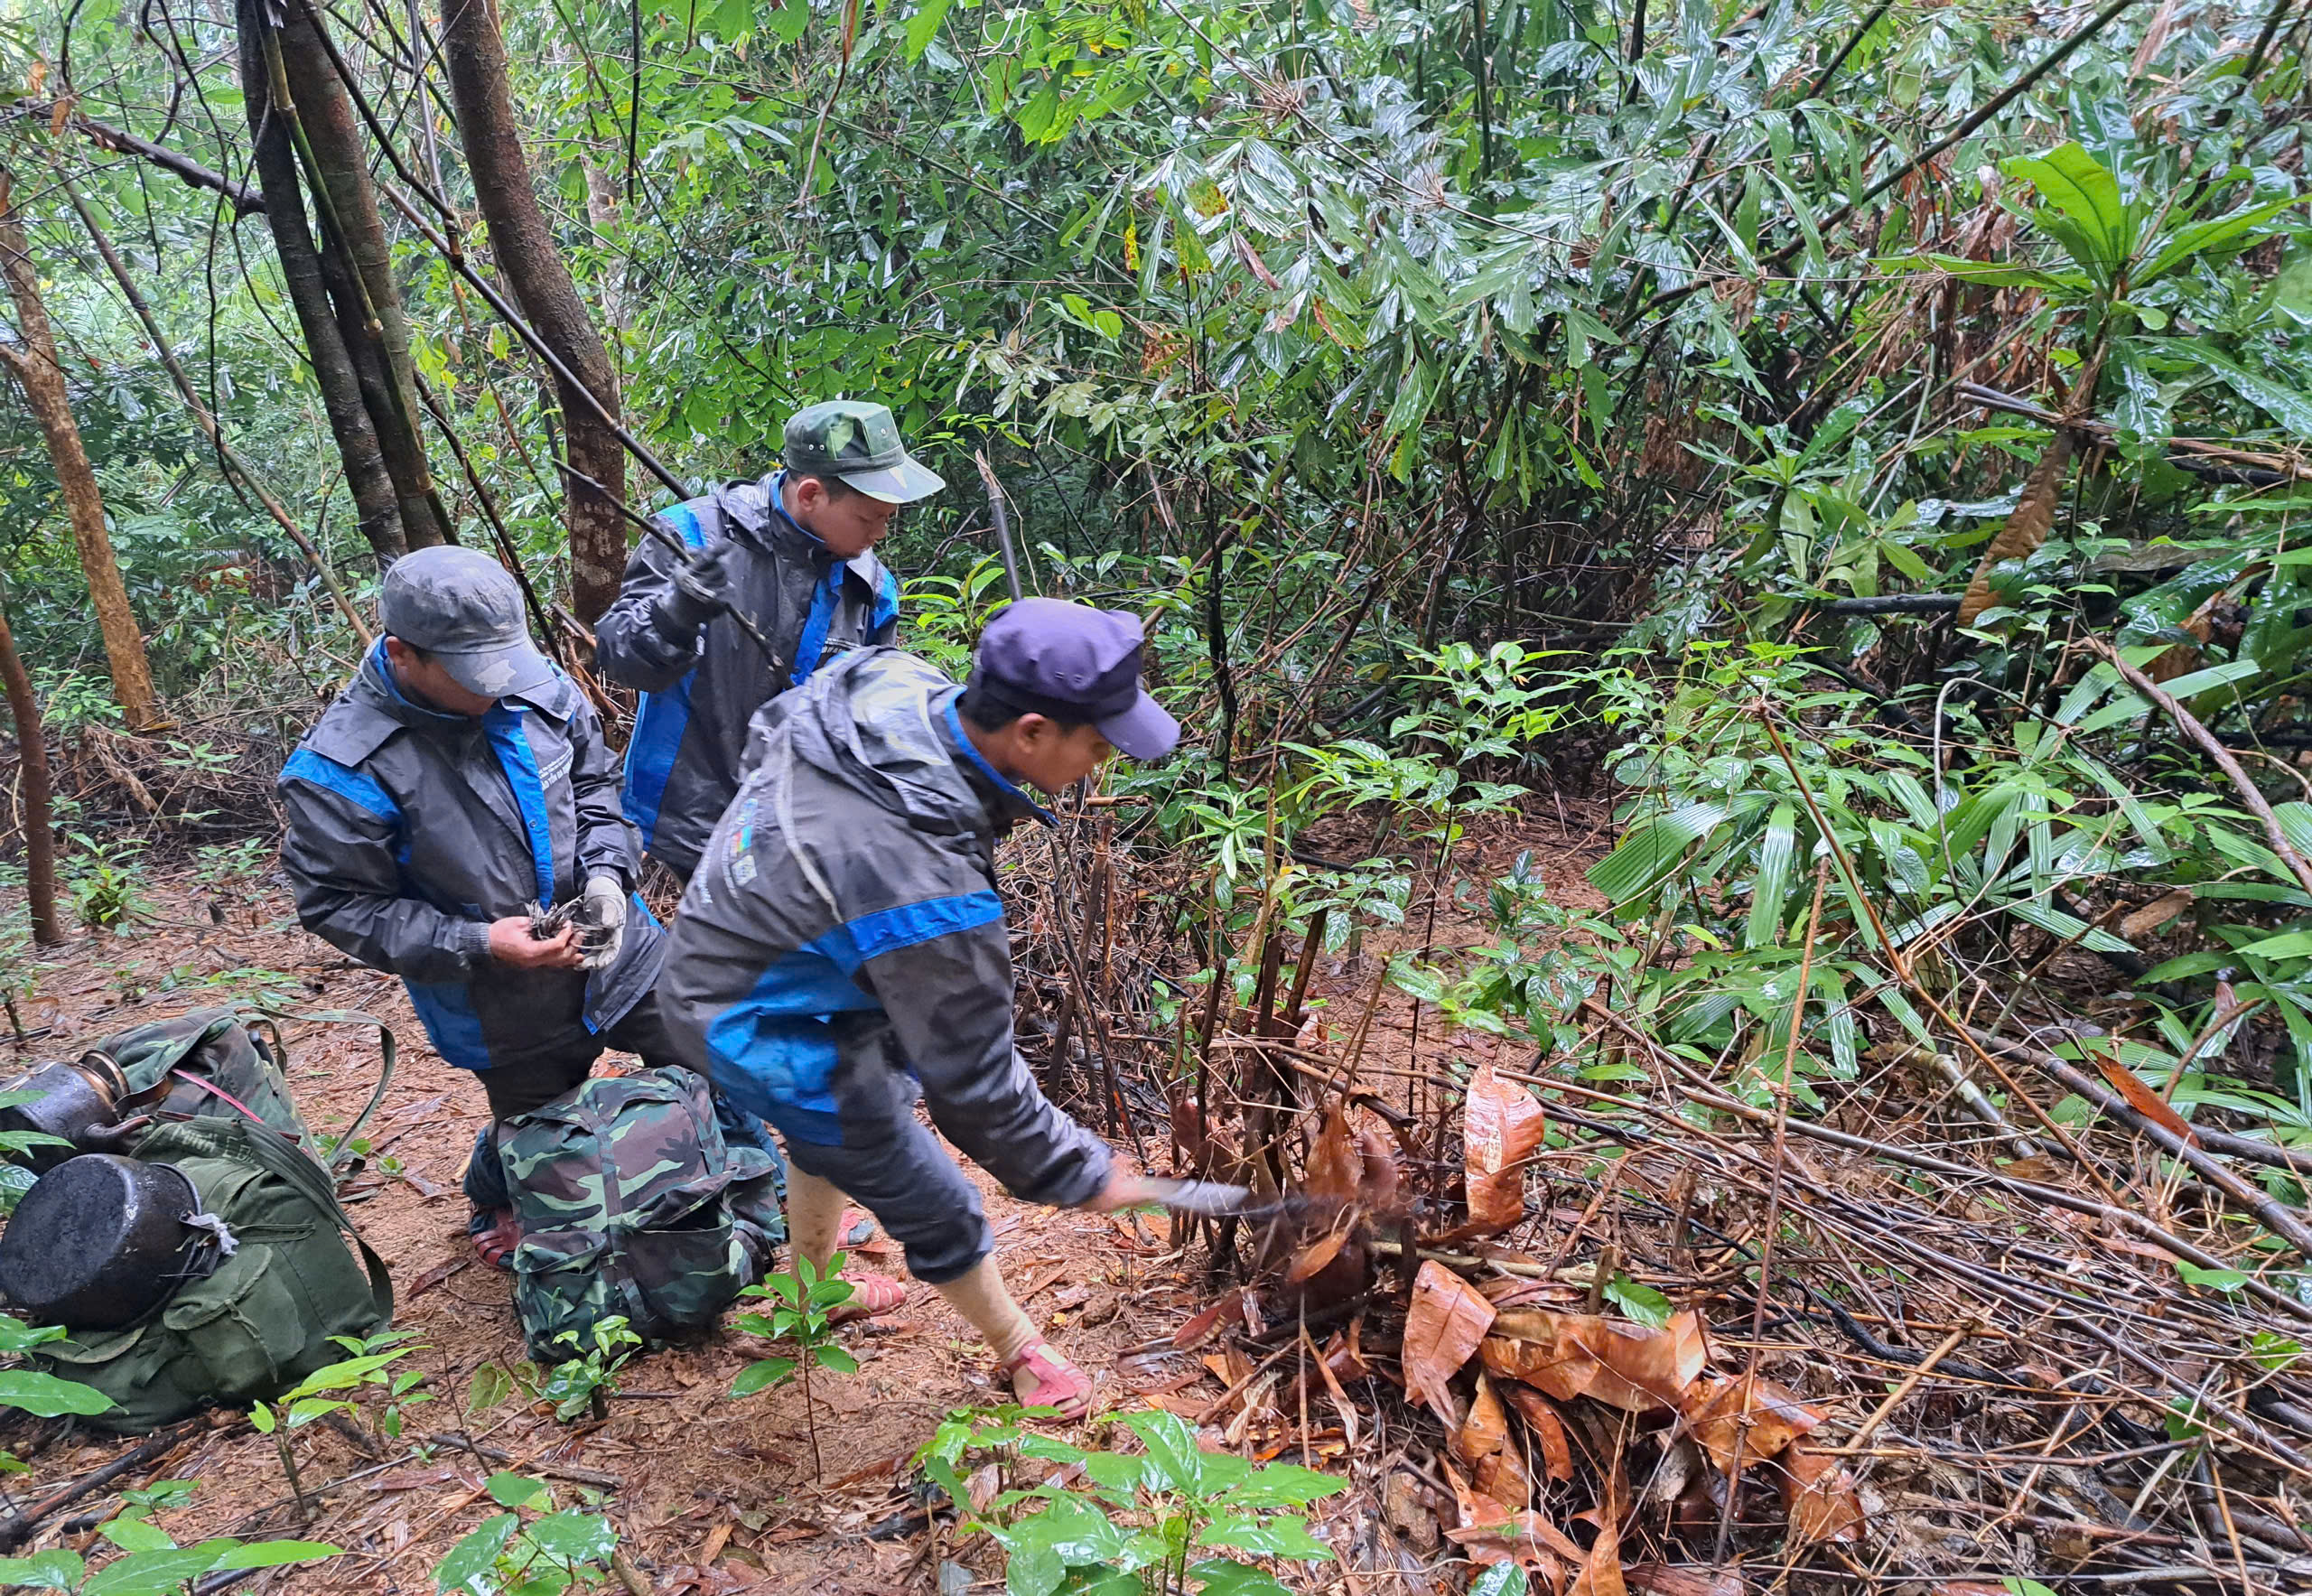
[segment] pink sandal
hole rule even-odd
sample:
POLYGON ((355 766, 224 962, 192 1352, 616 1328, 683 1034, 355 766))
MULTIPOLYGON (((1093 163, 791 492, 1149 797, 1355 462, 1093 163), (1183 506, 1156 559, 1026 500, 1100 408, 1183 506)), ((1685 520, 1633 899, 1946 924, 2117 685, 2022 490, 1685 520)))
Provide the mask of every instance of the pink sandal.
POLYGON ((827 1321, 833 1327, 895 1312, 905 1305, 909 1293, 903 1283, 881 1274, 845 1270, 837 1276, 853 1288, 852 1296, 828 1311, 827 1321))
POLYGON ((1054 1408, 1060 1421, 1073 1423, 1086 1416, 1094 1392, 1093 1379, 1038 1334, 1030 1339, 1012 1358, 999 1365, 999 1372, 1012 1383, 1016 1400, 1024 1406, 1054 1408))

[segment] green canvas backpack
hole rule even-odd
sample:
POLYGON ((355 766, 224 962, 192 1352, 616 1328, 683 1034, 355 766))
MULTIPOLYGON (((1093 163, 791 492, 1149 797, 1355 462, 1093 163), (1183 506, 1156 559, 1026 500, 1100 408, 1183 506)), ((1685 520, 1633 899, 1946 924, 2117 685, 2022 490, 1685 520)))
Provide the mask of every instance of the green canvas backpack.
POLYGON ((761 1150, 725 1143, 704 1077, 681 1068, 666 1067, 625 1077, 594 1077, 537 1111, 509 1118, 499 1127, 498 1143, 524 1237, 512 1258, 514 1297, 533 1358, 559 1362, 591 1343, 592 1328, 603 1318, 623 1314, 637 1335, 654 1345, 682 1330, 712 1325, 741 1290, 765 1274, 783 1228, 772 1159, 761 1150))
POLYGON ((237 1245, 211 1274, 182 1286, 146 1319, 121 1330, 84 1334, 40 1347, 32 1359, 47 1372, 92 1386, 112 1399, 117 1408, 88 1422, 117 1432, 143 1433, 174 1422, 210 1405, 240 1405, 274 1397, 315 1369, 345 1355, 331 1336, 366 1337, 384 1329, 393 1314, 393 1293, 385 1263, 355 1234, 321 1166, 273 1128, 236 1113, 159 1125, 136 1141, 130 1152, 140 1160, 172 1163, 191 1179, 203 1211, 220 1218, 237 1245))
POLYGON ((272 1021, 224 1007, 209 1007, 148 1022, 107 1038, 89 1050, 117 1065, 128 1084, 131 1113, 152 1113, 165 1118, 250 1117, 263 1122, 311 1153, 316 1152, 311 1134, 294 1106, 284 1070, 286 1050, 272 1021), (271 1048, 250 1031, 252 1023, 273 1032, 271 1048), (150 1098, 170 1077, 165 1091, 150 1098))

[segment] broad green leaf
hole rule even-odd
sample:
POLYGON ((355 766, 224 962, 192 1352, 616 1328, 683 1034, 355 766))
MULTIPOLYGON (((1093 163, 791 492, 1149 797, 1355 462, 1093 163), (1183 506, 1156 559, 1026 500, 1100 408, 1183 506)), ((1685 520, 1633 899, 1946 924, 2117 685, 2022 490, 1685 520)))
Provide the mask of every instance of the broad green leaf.
POLYGON ((70 1591, 78 1586, 85 1573, 85 1562, 79 1554, 61 1548, 49 1550, 26 1558, 0 1558, 0 1583, 8 1587, 70 1591))
POLYGON ((1218 1546, 1299 1560, 1313 1561, 1332 1558, 1332 1547, 1310 1535, 1303 1519, 1282 1515, 1261 1520, 1247 1518, 1222 1518, 1209 1525, 1197 1537, 1198 1545, 1218 1546))
POLYGON ((219 1550, 212 1545, 132 1553, 110 1562, 90 1577, 81 1588, 81 1596, 172 1596, 182 1585, 211 1571, 219 1550))
POLYGON ((117 1517, 100 1526, 98 1534, 126 1552, 146 1552, 174 1548, 177 1545, 174 1539, 156 1526, 142 1518, 117 1517))
POLYGON ((1755 948, 1770 947, 1778 941, 1789 914, 1785 899, 1795 855, 1795 810, 1789 801, 1777 802, 1768 819, 1760 850, 1744 938, 1746 947, 1755 948))
MULTIPOLYGON (((1189 1579, 1198 1582, 1201 1596, 1290 1596, 1289 1590, 1272 1575, 1250 1564, 1222 1559, 1210 1559, 1191 1565, 1187 1572, 1189 1579)), ((1489 1596, 1509 1596, 1509 1592, 1493 1592, 1489 1596)))
POLYGON ((570 1563, 606 1563, 620 1544, 617 1533, 605 1517, 572 1508, 551 1514, 530 1524, 524 1532, 527 1538, 548 1555, 570 1563))
POLYGON ((744 1397, 782 1382, 795 1373, 795 1359, 780 1357, 771 1357, 750 1363, 734 1377, 729 1395, 733 1397, 744 1397))
POLYGON ((763 0, 772 7, 763 25, 783 42, 791 45, 799 41, 810 23, 810 0, 763 0))
POLYGON ((2188 351, 2188 359, 2214 373, 2241 397, 2267 413, 2289 431, 2300 436, 2312 435, 2312 394, 2251 371, 2203 343, 2182 344, 2177 352, 2188 351))
POLYGON ((1605 1295, 1627 1318, 1652 1330, 1660 1330, 1668 1324, 1673 1311, 1670 1300, 1658 1291, 1631 1280, 1627 1274, 1616 1273, 1605 1286, 1605 1295))
POLYGON ((1250 1478, 1229 1489, 1220 1500, 1230 1508, 1262 1509, 1306 1505, 1347 1489, 1347 1480, 1296 1465, 1271 1464, 1258 1469, 1250 1478))
POLYGON ((510 1471, 500 1471, 491 1476, 487 1482, 488 1495, 502 1507, 516 1508, 536 1504, 548 1496, 550 1489, 545 1481, 510 1471))
POLYGON ((1180 1416, 1161 1409, 1122 1415, 1121 1422, 1141 1439, 1147 1450, 1151 1482, 1163 1489, 1179 1492, 1192 1492, 1198 1488, 1199 1451, 1193 1432, 1180 1416))
POLYGON ((2152 257, 2131 274, 2131 281, 2137 287, 2152 282, 2200 255, 2240 250, 2255 242, 2251 229, 2301 201, 2293 196, 2182 227, 2158 240, 2152 257))
POLYGON ((1587 873, 1587 880, 1616 906, 1629 902, 1678 865, 1692 845, 1711 834, 1727 817, 1726 807, 1713 800, 1688 804, 1636 823, 1617 847, 1587 873))
POLYGON ((911 61, 919 60, 935 37, 951 8, 954 0, 919 0, 918 6, 908 21, 906 31, 906 48, 908 59, 911 61))
POLYGON ((112 1410, 116 1405, 109 1397, 88 1386, 31 1369, 0 1370, 0 1405, 18 1408, 40 1416, 50 1417, 66 1414, 94 1415, 112 1410))
POLYGON ((499 1554, 519 1522, 516 1515, 508 1513, 493 1516, 460 1541, 434 1570, 439 1593, 467 1592, 471 1596, 497 1596, 495 1565, 499 1554))
POLYGON ((513 1382, 508 1372, 493 1362, 485 1362, 477 1367, 471 1381, 466 1409, 469 1414, 478 1414, 496 1406, 512 1393, 513 1382))
POLYGON ((343 1549, 332 1544, 294 1540, 273 1540, 235 1545, 221 1553, 212 1566, 214 1571, 249 1570, 319 1561, 341 1554, 343 1549))
POLYGON ((834 1345, 825 1345, 812 1349, 812 1354, 817 1365, 844 1375, 856 1374, 860 1367, 854 1356, 844 1348, 834 1345))
POLYGON ((2237 1292, 2248 1283, 2251 1276, 2242 1271, 2225 1268, 2207 1268, 2179 1259, 2173 1262, 2178 1275, 2188 1283, 2227 1293, 2237 1292))
POLYGON ((2074 223, 2107 277, 2133 248, 2133 225, 2114 175, 2075 141, 2063 144, 2042 157, 2017 157, 2001 163, 2006 174, 2029 182, 2046 201, 2074 223))

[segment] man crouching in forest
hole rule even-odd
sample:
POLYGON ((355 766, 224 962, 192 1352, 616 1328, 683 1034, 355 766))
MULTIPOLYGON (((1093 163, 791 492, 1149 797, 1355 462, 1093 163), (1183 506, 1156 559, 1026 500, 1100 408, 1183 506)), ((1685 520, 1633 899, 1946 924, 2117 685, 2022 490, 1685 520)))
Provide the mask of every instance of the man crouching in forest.
MULTIPOLYGON (((711 836, 676 917, 660 992, 670 1033, 738 1104, 777 1127, 790 1159, 788 1229, 796 1253, 823 1268, 834 1250, 838 1216, 846 1191, 904 1246, 909 1273, 934 1286, 989 1342, 1019 1401, 1081 1417, 1093 1395, 1091 1379, 1039 1336, 1003 1285, 978 1191, 914 1113, 918 1087, 939 1131, 1024 1200, 1104 1211, 1145 1199, 1105 1143, 1049 1103, 1013 1047, 1012 965, 993 858, 997 835, 1027 817, 1051 819, 1018 784, 1056 793, 1092 772, 1116 749, 1141 760, 1169 753, 1179 727, 1140 687, 1141 624, 1133 617, 1039 598, 1013 604, 987 626, 965 689, 915 657, 887 647, 852 652, 757 714, 741 789, 711 836)), ((900 1282, 846 1270, 854 1292, 848 1317, 890 1312, 905 1300, 900 1282)))
MULTIPOLYGON (((631 894, 638 862, 631 831, 619 812, 617 773, 594 713, 581 692, 531 644, 516 581, 480 552, 444 545, 410 553, 388 570, 378 606, 383 638, 284 766, 278 783, 288 822, 281 854, 303 925, 366 966, 401 975, 434 1049, 447 1063, 479 1072, 493 1122, 542 1107, 583 1081, 605 1047, 638 1054, 651 1066, 682 1061, 668 1049, 653 991, 664 947, 662 929, 631 894), (575 922, 550 938, 533 938, 528 903, 560 904, 581 899, 575 922)), ((518 1242, 492 1125, 480 1134, 467 1180, 477 1248, 499 1267, 518 1242)))

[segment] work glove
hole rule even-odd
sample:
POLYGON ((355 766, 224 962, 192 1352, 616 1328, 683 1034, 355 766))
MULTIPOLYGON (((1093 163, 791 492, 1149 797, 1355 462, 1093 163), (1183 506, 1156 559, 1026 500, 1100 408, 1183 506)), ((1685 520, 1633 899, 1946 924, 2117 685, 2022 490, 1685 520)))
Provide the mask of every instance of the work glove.
POLYGON ((579 967, 591 970, 606 967, 615 961, 621 947, 629 910, 625 886, 616 876, 598 873, 588 880, 574 921, 577 927, 577 945, 583 955, 579 967))
POLYGON ((662 612, 677 630, 693 632, 728 609, 736 546, 726 540, 692 552, 672 573, 672 588, 660 603, 662 612))

